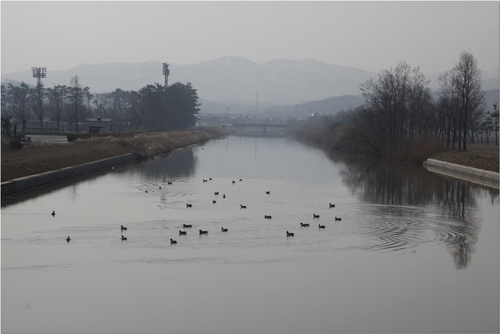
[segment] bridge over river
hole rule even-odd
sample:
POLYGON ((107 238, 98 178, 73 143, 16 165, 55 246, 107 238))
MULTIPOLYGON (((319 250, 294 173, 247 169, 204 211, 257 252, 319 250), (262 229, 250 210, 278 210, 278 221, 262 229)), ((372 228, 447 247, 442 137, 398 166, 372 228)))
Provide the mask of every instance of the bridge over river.
POLYGON ((233 126, 238 127, 243 129, 235 135, 257 136, 281 137, 285 135, 285 129, 289 126, 282 124, 277 124, 255 123, 234 123, 233 126))

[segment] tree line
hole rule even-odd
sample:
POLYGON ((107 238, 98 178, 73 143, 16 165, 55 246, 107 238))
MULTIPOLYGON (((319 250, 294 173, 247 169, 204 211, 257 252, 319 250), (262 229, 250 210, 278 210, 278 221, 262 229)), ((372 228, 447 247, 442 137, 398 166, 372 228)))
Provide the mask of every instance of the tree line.
POLYGON ((381 157, 401 158, 414 150, 425 150, 434 145, 444 145, 448 148, 467 151, 467 144, 482 140, 484 134, 488 140, 491 133, 495 133, 495 141, 498 146, 499 115, 498 103, 494 103, 493 110, 486 111, 481 83, 481 72, 478 67, 478 62, 472 54, 464 51, 460 55, 459 60, 452 69, 440 75, 438 80, 440 87, 437 100, 433 98, 427 80, 418 67, 413 68, 405 62, 399 63, 395 68, 381 71, 377 80, 371 79, 364 83, 360 87, 365 103, 351 112, 339 112, 330 123, 330 131, 335 132, 341 137, 341 147, 381 157))
POLYGON ((7 84, 1 86, 1 97, 2 131, 12 133, 14 125, 17 131, 25 131, 29 122, 32 129, 35 125, 32 123, 38 123, 37 129, 41 131, 84 131, 84 123, 87 118, 94 117, 108 118, 112 119, 110 126, 111 131, 135 130, 164 131, 189 128, 196 124, 199 107, 197 92, 190 83, 184 84, 177 82, 166 88, 158 83, 148 85, 136 91, 126 91, 119 88, 109 93, 91 93, 89 87, 82 87, 79 76, 73 76, 69 85, 55 85, 46 89, 42 82, 35 87, 31 87, 22 81, 19 85, 7 84))

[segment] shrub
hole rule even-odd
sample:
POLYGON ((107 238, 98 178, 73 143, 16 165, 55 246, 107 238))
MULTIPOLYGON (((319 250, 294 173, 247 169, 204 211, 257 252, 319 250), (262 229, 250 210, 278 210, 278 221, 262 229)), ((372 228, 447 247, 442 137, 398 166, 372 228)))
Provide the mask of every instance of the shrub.
POLYGON ((71 133, 67 135, 67 138, 68 142, 72 142, 78 139, 87 139, 92 137, 92 134, 90 133, 71 133))
POLYGON ((9 144, 12 149, 19 149, 23 148, 23 144, 18 140, 11 140, 9 144))

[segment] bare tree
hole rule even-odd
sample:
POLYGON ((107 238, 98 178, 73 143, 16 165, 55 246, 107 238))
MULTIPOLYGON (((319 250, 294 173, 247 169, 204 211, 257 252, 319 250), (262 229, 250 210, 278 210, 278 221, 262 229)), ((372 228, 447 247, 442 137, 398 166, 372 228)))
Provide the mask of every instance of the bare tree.
POLYGON ((50 116, 56 123, 56 127, 58 133, 62 129, 60 128, 62 120, 64 108, 65 108, 65 99, 68 89, 68 87, 64 85, 55 85, 52 89, 48 88, 48 97, 50 112, 50 116))
POLYGON ((68 95, 67 97, 69 101, 68 112, 69 120, 74 121, 75 127, 75 131, 78 132, 79 113, 82 107, 83 102, 83 98, 84 92, 81 85, 79 81, 79 77, 76 75, 70 79, 70 87, 68 87, 68 95))
POLYGON ((438 109, 441 117, 442 139, 445 139, 447 144, 448 149, 451 145, 454 150, 455 146, 455 142, 457 141, 458 121, 458 95, 454 88, 452 79, 453 75, 453 71, 448 71, 439 75, 438 80, 440 87, 439 93, 440 95, 438 103, 438 109))
POLYGON ((423 138, 433 133, 432 127, 435 123, 433 114, 434 108, 429 90, 426 86, 428 82, 420 71, 419 67, 412 69, 409 64, 402 62, 394 69, 380 71, 377 82, 371 79, 360 86, 365 102, 363 110, 359 112, 354 122, 354 132, 350 132, 351 136, 357 131, 359 136, 362 136, 366 146, 377 155, 390 156, 399 150, 403 150, 410 141, 423 138), (368 144, 368 139, 373 142, 368 144))
POLYGON ((453 69, 453 82, 458 95, 459 103, 460 121, 459 128, 463 135, 461 136, 462 142, 461 149, 466 152, 467 137, 471 121, 472 113, 479 107, 483 100, 483 93, 481 89, 481 72, 478 67, 477 60, 470 52, 465 51, 461 53, 458 62, 453 69))
MULTIPOLYGON (((11 84, 9 84, 9 89, 11 89, 12 99, 12 103, 13 114, 16 118, 21 120, 22 133, 24 133, 26 127, 26 123, 30 118, 31 109, 29 104, 30 98, 30 88, 26 83, 22 82, 19 86, 14 86, 11 84)), ((15 133, 17 130, 17 122, 13 125, 15 133)))

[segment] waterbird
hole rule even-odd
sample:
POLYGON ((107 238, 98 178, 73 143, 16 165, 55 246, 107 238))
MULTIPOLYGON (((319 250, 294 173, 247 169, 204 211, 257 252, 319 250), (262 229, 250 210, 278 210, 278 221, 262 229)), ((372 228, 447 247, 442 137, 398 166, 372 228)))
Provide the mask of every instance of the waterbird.
POLYGON ((320 218, 320 215, 314 214, 313 213, 313 218, 320 218))
POLYGON ((228 232, 228 229, 223 227, 221 227, 221 232, 228 232))
POLYGON ((241 177, 239 180, 240 181, 242 181, 241 177))
POLYGON ((205 182, 209 182, 208 181, 207 179, 203 179, 204 184, 205 182))
POLYGON ((307 223, 301 223, 303 222, 300 223, 301 227, 309 227, 309 224, 307 223))
POLYGON ((187 208, 191 208, 192 206, 192 204, 188 203, 186 205, 187 208))
POLYGON ((232 184, 235 184, 237 182, 233 180, 232 179, 232 184))
POLYGON ((226 198, 226 196, 227 195, 223 194, 223 198, 226 198))
POLYGON ((210 182, 212 179, 210 176, 209 178, 210 182))
POLYGON ((272 216, 270 215, 265 215, 264 218, 267 219, 272 219, 272 216))
POLYGON ((67 242, 69 243, 71 239, 70 240, 70 236, 69 235, 66 239, 67 242))
POLYGON ((179 230, 179 235, 186 235, 187 233, 188 232, 179 230))
POLYGON ((215 204, 216 204, 216 200, 213 200, 212 203, 215 204))
POLYGON ((293 237, 294 235, 295 234, 288 231, 286 231, 287 235, 286 233, 287 237, 293 237))
POLYGON ((161 190, 161 186, 159 186, 160 191, 161 190))
POLYGON ((127 230, 127 227, 124 227, 122 224, 121 226, 121 231, 127 230))
POLYGON ((215 192, 214 195, 219 195, 219 192, 215 192))
POLYGON ((145 193, 148 193, 148 190, 146 188, 145 193))
POLYGON ((200 236, 202 234, 208 234, 208 231, 204 231, 200 229, 199 232, 200 236))
POLYGON ((55 215, 55 210, 53 210, 54 211, 50 214, 54 217, 55 215))
POLYGON ((183 228, 192 228, 192 225, 190 224, 183 224, 183 228))
POLYGON ((325 227, 325 225, 323 225, 319 224, 319 229, 324 229, 325 227))
POLYGON ((172 185, 172 181, 167 181, 167 185, 172 185))
POLYGON ((335 217, 335 221, 340 221, 343 220, 339 217, 335 217))
POLYGON ((241 205, 240 203, 240 208, 242 209, 246 209, 247 208, 246 205, 241 205))
POLYGON ((335 204, 331 203, 329 203, 329 208, 335 207, 335 204))
POLYGON ((122 235, 121 238, 122 241, 127 240, 127 238, 122 235))
POLYGON ((177 241, 172 239, 171 237, 170 242, 172 244, 177 244, 177 241))
POLYGON ((270 191, 266 191, 266 194, 270 195, 270 191))

